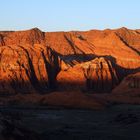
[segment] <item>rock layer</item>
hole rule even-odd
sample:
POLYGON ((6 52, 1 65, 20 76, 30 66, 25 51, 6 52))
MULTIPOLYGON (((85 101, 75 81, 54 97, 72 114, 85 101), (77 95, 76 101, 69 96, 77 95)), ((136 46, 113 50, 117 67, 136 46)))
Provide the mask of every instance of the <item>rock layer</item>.
POLYGON ((101 31, 97 30, 93 30, 84 32, 48 32, 43 32, 36 28, 30 30, 24 31, 12 31, 8 32, 6 31, 0 32, 0 92, 5 94, 10 93, 33 93, 37 92, 42 93, 46 93, 57 88, 60 90, 81 90, 86 89, 91 90, 94 92, 109 92, 119 84, 124 77, 130 74, 140 71, 140 52, 139 43, 140 35, 139 30, 131 30, 124 28, 119 29, 115 30, 105 30, 101 31))

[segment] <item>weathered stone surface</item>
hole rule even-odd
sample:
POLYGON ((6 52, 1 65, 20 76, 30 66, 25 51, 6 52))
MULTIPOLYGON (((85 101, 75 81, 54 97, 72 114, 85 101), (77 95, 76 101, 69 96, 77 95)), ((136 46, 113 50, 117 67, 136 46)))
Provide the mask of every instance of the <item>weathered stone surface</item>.
POLYGON ((46 93, 52 90, 57 88, 60 90, 80 90, 87 89, 92 90, 95 92, 109 92, 118 85, 123 78, 129 74, 131 74, 140 71, 140 54, 139 41, 140 35, 139 30, 130 30, 125 28, 121 28, 116 30, 105 30, 101 31, 97 30, 93 30, 85 32, 57 32, 47 33, 43 32, 36 28, 30 30, 24 31, 20 31, 0 32, 0 93, 8 94, 11 93, 34 93, 39 92, 46 93))

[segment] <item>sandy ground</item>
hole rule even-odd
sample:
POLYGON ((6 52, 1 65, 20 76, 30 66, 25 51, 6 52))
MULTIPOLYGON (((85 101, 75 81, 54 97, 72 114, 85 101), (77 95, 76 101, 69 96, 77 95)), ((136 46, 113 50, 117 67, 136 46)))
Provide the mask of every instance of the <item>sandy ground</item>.
POLYGON ((55 109, 51 109, 44 107, 29 107, 31 108, 23 107, 16 107, 18 106, 10 107, 0 107, 0 112, 6 116, 11 116, 17 114, 21 117, 17 120, 15 124, 17 125, 33 132, 37 133, 40 139, 43 140, 139 140, 140 138, 140 105, 116 105, 111 107, 101 110, 94 110, 72 109, 61 109, 63 108, 55 109))

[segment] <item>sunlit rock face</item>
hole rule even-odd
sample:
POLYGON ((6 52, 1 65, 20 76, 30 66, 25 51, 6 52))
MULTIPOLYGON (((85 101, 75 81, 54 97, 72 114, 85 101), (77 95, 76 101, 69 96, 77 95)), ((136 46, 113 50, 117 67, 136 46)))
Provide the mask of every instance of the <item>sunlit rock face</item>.
POLYGON ((35 93, 37 92, 41 93, 45 93, 49 92, 54 89, 65 90, 89 90, 98 93, 102 93, 111 92, 111 90, 117 87, 123 79, 126 76, 140 71, 139 66, 140 68, 140 34, 139 30, 130 30, 126 28, 122 28, 115 30, 94 30, 83 32, 43 32, 36 28, 30 30, 24 31, 6 31, 0 32, 0 93, 5 94, 14 93, 35 93))
POLYGON ((121 76, 119 74, 119 70, 118 72, 116 66, 111 63, 114 63, 109 60, 103 57, 100 58, 96 58, 93 60, 91 62, 87 67, 87 68, 82 69, 84 70, 84 74, 86 79, 87 88, 90 90, 92 90, 98 92, 110 92, 114 86, 115 87, 118 84, 120 79, 121 79, 121 76))
POLYGON ((139 95, 140 91, 140 72, 138 72, 134 74, 131 74, 125 77, 118 86, 113 89, 112 92, 114 94, 118 94, 129 95, 133 97, 134 96, 135 96, 139 95))

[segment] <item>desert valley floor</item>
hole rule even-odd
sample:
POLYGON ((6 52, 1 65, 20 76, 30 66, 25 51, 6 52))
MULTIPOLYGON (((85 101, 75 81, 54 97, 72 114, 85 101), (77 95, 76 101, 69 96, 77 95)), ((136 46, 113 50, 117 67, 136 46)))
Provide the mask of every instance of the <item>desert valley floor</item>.
MULTIPOLYGON (((38 107, 28 107, 23 106, 17 107, 18 106, 6 107, 1 107, 0 109, 1 115, 0 113, 1 122, 9 118, 9 124, 13 125, 11 129, 7 127, 0 136, 0 140, 6 140, 3 138, 7 138, 17 140, 25 140, 23 139, 30 140, 60 140, 58 139, 65 140, 114 140, 139 140, 140 136, 140 105, 116 105, 103 110, 95 110, 73 109, 56 108, 38 107)), ((2 128, 2 123, 0 126, 0 131, 2 128)))

